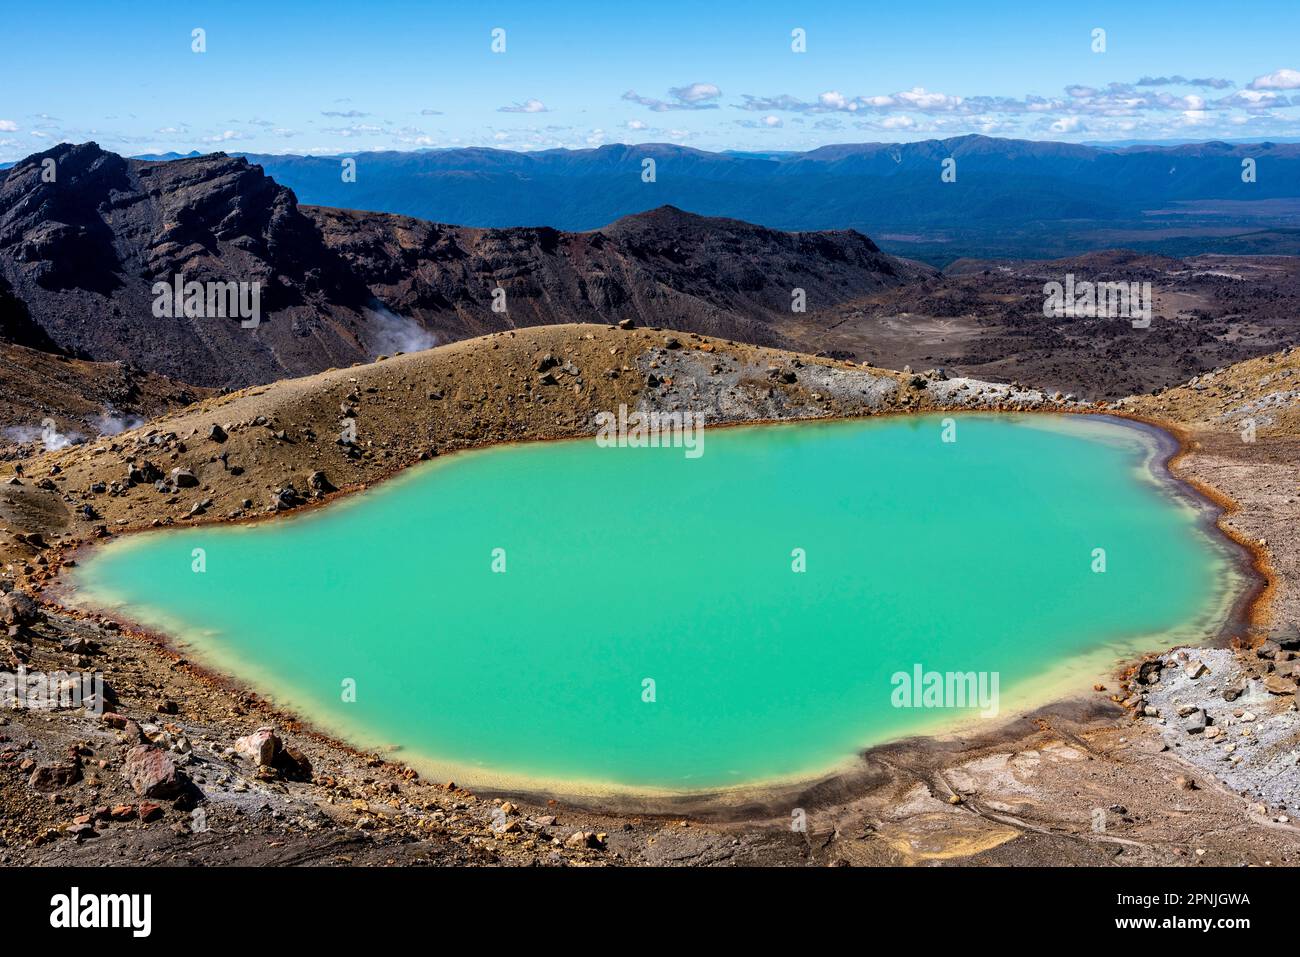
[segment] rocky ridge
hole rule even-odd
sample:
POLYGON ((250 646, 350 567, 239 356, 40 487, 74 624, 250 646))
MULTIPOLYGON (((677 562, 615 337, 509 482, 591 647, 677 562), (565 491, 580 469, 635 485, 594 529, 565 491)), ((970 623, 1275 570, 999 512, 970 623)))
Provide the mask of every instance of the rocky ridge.
POLYGON ((810 313, 864 293, 920 280, 935 270, 883 254, 868 237, 850 230, 790 234, 732 220, 701 217, 666 207, 627 217, 594 232, 568 233, 548 228, 479 229, 442 225, 395 215, 306 207, 254 164, 220 153, 165 162, 130 160, 88 144, 63 144, 19 162, 0 179, 0 332, 15 343, 99 361, 128 360, 182 381, 212 387, 268 382, 503 329, 569 322, 653 321, 666 326, 770 344, 785 342, 776 320, 792 313, 794 290, 803 290, 810 313), (173 284, 183 282, 256 284, 260 299, 256 326, 248 316, 157 315, 155 283, 173 284))

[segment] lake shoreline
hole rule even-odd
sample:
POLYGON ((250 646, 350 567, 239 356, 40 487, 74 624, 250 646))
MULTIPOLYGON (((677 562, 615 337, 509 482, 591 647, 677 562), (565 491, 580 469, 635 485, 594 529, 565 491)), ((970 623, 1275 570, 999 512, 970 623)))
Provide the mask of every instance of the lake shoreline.
MULTIPOLYGON (((908 742, 951 740, 973 728, 973 719, 961 715, 933 719, 934 729, 887 739, 865 747, 831 767, 737 785, 690 790, 629 786, 608 782, 587 782, 576 788, 574 779, 554 779, 480 769, 402 751, 404 764, 463 780, 487 797, 519 796, 542 803, 555 799, 565 806, 656 815, 683 813, 720 820, 744 820, 747 813, 766 818, 815 790, 841 794, 860 778, 862 765, 874 752, 908 742)), ((1148 451, 1144 465, 1163 493, 1195 507, 1201 529, 1219 543, 1247 587, 1234 591, 1230 609, 1205 645, 1225 646, 1254 620, 1253 607, 1268 586, 1255 575, 1253 550, 1223 529, 1224 505, 1176 475, 1172 466, 1188 451, 1185 437, 1148 419, 1098 412, 939 410, 918 415, 1080 416, 1130 428, 1141 435, 1148 451)), ((52 591, 64 612, 108 618, 176 660, 182 660, 216 688, 273 702, 260 683, 241 679, 217 665, 187 661, 187 645, 167 631, 146 626, 105 606, 67 604, 74 590, 61 580, 52 591)), ((982 727, 980 737, 992 741, 1009 741, 1018 734, 1014 729, 1027 717, 1045 709, 1080 716, 1089 712, 1086 688, 1115 676, 1106 669, 1073 678, 1074 692, 1060 696, 1059 680, 1052 685, 1058 691, 1028 696, 1039 702, 999 717, 992 727, 982 727)), ((360 756, 375 751, 323 726, 297 708, 272 704, 274 715, 289 728, 360 756)), ((729 422, 710 427, 718 429, 859 422, 900 417, 917 418, 918 412, 897 412, 884 415, 839 416, 831 418, 729 422)), ((342 490, 292 512, 204 524, 250 525, 273 521, 292 521, 338 500, 378 486, 378 481, 361 488, 342 490)), ((167 533, 168 529, 139 528, 114 535, 114 541, 145 532, 167 533)), ((465 452, 533 443, 495 443, 459 450, 465 452)), ((411 465, 386 474, 381 483, 408 475, 411 465)), ((1170 644, 1144 643, 1148 654, 1166 651, 1170 644)), ((79 563, 96 544, 91 542, 72 554, 79 563)), ((554 437, 553 442, 581 441, 592 436, 554 437)))

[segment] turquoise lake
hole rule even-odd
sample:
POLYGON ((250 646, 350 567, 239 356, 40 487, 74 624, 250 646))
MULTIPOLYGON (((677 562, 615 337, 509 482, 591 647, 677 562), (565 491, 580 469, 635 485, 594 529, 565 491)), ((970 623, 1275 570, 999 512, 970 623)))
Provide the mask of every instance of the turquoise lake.
POLYGON ((128 536, 92 552, 72 578, 76 600, 165 632, 194 659, 238 678, 317 725, 363 747, 396 748, 395 756, 426 772, 481 786, 533 783, 559 790, 697 791, 811 776, 844 765, 864 746, 927 730, 1000 719, 974 707, 898 707, 899 672, 974 673, 998 678, 1000 717, 1063 692, 1080 692, 1126 653, 1212 637, 1242 581, 1222 540, 1206 531, 1205 515, 1151 473, 1154 437, 1129 424, 1098 417, 989 415, 960 415, 951 443, 938 416, 706 430, 704 454, 690 459, 681 448, 603 448, 592 439, 499 447, 433 460, 363 493, 304 514, 249 525, 165 530, 128 536))

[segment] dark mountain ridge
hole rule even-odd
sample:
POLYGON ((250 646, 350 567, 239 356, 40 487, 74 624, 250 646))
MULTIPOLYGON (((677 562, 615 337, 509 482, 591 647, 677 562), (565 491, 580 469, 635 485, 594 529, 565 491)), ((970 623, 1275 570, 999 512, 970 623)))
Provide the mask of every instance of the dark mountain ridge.
POLYGON ((300 206, 294 194, 246 159, 219 153, 164 162, 125 159, 91 144, 59 146, 21 161, 0 180, 0 330, 10 341, 93 360, 126 360, 197 386, 244 385, 350 364, 396 348, 408 349, 500 329, 546 323, 634 321, 782 345, 782 320, 791 314, 793 290, 803 289, 810 313, 883 288, 924 279, 932 270, 888 256, 858 232, 792 233, 665 208, 620 220, 603 229, 577 233, 548 228, 485 229, 443 225, 402 216, 300 206), (250 329, 237 317, 160 313, 155 283, 255 283, 260 290, 260 321, 250 329), (54 180, 45 181, 46 160, 53 160, 54 180), (506 311, 493 310, 501 289, 506 311))
POLYGON ((499 329, 503 320, 522 326, 573 321, 606 322, 624 318, 771 345, 783 343, 782 324, 792 313, 792 292, 800 288, 812 313, 864 294, 925 278, 931 270, 884 255, 869 238, 853 231, 786 233, 732 220, 694 216, 671 206, 620 219, 600 230, 572 234, 544 227, 501 230, 451 227, 405 217, 322 208, 307 208, 328 242, 387 306, 445 338, 463 338, 499 329), (498 287, 506 292, 507 317, 483 308, 498 287))

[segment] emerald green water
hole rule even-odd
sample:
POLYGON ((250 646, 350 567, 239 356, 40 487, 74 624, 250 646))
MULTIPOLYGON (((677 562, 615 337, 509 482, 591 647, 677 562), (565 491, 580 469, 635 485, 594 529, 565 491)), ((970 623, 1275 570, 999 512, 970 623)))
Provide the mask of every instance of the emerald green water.
POLYGON ((1222 545, 1204 531, 1196 510, 1161 486, 1147 470, 1153 439, 1131 426, 1101 418, 960 416, 956 442, 945 443, 937 416, 707 430, 704 455, 689 459, 678 449, 600 448, 591 440, 500 447, 435 460, 365 493, 303 515, 253 525, 170 530, 130 536, 96 551, 75 574, 78 599, 170 633, 197 659, 243 679, 321 726, 364 746, 397 745, 404 760, 472 783, 531 781, 580 787, 690 791, 819 773, 845 761, 863 746, 959 720, 984 720, 976 710, 894 708, 892 674, 913 670, 997 672, 1002 712, 1077 685, 1134 649, 1209 637, 1238 581, 1222 545), (1106 571, 1094 573, 1094 548, 1105 548, 1106 571), (505 549, 505 573, 493 571, 493 549, 505 549), (193 571, 195 548, 206 550, 206 572, 193 571), (791 570, 796 548, 806 553, 806 572, 791 570), (654 681, 654 701, 642 700, 646 678, 654 681))

